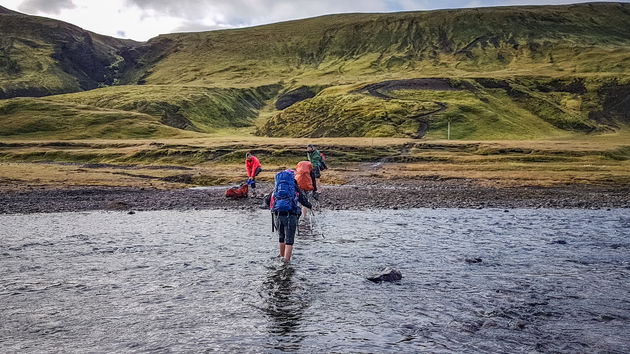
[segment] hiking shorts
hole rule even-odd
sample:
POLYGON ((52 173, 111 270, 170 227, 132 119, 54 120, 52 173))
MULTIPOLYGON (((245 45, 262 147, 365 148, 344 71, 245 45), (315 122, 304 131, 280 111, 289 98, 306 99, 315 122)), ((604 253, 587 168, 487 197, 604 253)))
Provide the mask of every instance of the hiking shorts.
POLYGON ((279 214, 275 216, 276 222, 276 227, 279 233, 279 242, 288 245, 293 245, 296 231, 297 227, 297 223, 298 219, 296 214, 279 214))
POLYGON ((312 171, 316 179, 317 178, 321 178, 321 175, 319 166, 313 166, 313 167, 312 171))

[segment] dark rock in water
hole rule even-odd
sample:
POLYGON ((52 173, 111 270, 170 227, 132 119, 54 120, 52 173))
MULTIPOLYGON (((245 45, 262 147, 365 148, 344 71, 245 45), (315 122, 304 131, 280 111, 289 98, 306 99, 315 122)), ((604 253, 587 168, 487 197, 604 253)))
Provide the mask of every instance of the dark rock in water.
POLYGON ((133 211, 130 211, 126 214, 132 215, 136 213, 132 210, 133 211))
POLYGON ((527 325, 528 324, 522 321, 510 321, 508 325, 510 329, 521 330, 523 330, 527 325))
POLYGON ((555 240, 551 243, 554 244, 561 244, 563 245, 568 243, 564 240, 555 240))
POLYGON ((465 262, 470 264, 481 263, 482 261, 482 259, 480 258, 465 258, 465 262))
POLYGON ((398 271, 394 269, 387 267, 380 272, 373 275, 369 277, 367 277, 367 279, 373 282, 378 283, 385 281, 386 282, 392 282, 397 281, 402 279, 402 274, 398 271))

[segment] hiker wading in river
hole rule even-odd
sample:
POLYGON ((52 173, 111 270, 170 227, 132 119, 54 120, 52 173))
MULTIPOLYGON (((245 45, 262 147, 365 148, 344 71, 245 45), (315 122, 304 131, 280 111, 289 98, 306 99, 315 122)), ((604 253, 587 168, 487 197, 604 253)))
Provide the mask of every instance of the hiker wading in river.
POLYGON ((272 230, 278 230, 280 257, 284 257, 285 262, 289 262, 291 258, 298 221, 301 214, 300 204, 310 209, 312 206, 302 191, 301 191, 295 178, 294 170, 286 170, 276 174, 274 192, 265 198, 265 203, 271 208, 272 214, 272 230))
POLYGON ((316 186, 315 187, 316 189, 321 187, 320 181, 321 175, 321 170, 327 169, 325 164, 323 155, 316 149, 314 147, 312 144, 308 144, 306 149, 309 162, 311 162, 313 168, 312 171, 315 177, 316 186))
POLYGON ((248 183, 251 187, 253 196, 256 197, 256 186, 255 179, 258 174, 262 171, 261 165, 258 159, 250 153, 246 153, 246 168, 248 176, 248 183))

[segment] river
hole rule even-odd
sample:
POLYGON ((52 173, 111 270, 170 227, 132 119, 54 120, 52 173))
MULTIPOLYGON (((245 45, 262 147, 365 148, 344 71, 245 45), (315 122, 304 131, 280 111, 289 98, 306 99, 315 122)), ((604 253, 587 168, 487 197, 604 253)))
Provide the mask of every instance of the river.
POLYGON ((285 265, 277 256, 277 237, 272 235, 269 211, 192 211, 106 212, 0 215, 0 352, 194 352, 205 351, 268 352, 298 351, 305 352, 630 352, 630 210, 530 209, 414 209, 408 210, 321 211, 303 220, 291 264, 285 265), (387 265, 402 271, 403 280, 393 283, 372 283, 365 278, 387 265))

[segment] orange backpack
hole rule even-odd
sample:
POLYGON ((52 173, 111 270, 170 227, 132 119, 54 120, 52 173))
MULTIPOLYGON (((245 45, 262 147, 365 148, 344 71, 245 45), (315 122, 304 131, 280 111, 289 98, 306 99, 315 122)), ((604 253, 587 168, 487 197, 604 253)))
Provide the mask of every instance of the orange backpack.
POLYGON ((313 191, 314 187, 312 182, 311 175, 310 175, 313 168, 312 164, 308 161, 302 161, 297 164, 296 171, 296 180, 300 189, 304 191, 313 191))

